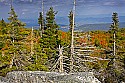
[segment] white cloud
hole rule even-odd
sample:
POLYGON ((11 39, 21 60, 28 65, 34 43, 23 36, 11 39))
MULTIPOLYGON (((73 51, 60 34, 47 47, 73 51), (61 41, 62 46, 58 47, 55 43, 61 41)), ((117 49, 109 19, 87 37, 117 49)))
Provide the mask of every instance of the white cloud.
POLYGON ((33 2, 33 0, 30 0, 30 2, 33 2))
POLYGON ((29 10, 27 9, 22 9, 23 12, 27 12, 29 10))
POLYGON ((102 5, 108 6, 112 6, 116 5, 116 3, 112 1, 113 2, 106 2, 102 5))
POLYGON ((26 1, 24 0, 19 0, 22 1, 26 1))
POLYGON ((22 12, 23 16, 25 13, 26 12, 22 12))
POLYGON ((6 0, 0 0, 0 2, 4 2, 6 0))

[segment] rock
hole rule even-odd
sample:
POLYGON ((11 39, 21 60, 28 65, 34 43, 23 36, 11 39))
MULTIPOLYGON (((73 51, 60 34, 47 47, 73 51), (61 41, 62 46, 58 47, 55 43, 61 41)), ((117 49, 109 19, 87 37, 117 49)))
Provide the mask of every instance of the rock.
POLYGON ((70 73, 71 74, 63 73, 49 72, 39 71, 12 71, 14 72, 10 72, 5 76, 7 77, 0 77, 0 83, 102 83, 96 78, 95 78, 92 72, 86 72, 70 73))
POLYGON ((8 80, 5 78, 0 76, 0 83, 7 83, 8 80))

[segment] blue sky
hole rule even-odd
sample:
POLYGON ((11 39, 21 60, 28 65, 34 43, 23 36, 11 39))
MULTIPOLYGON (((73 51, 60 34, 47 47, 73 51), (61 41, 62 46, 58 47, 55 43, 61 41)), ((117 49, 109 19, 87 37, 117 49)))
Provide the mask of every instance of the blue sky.
MULTIPOLYGON (((96 17, 111 17, 111 16, 113 12, 117 12, 119 15, 120 16, 125 16, 125 0, 76 0, 76 19, 77 17, 79 18, 96 17)), ((13 5, 17 14, 20 19, 37 19, 39 15, 38 15, 41 10, 42 10, 41 5, 42 0, 13 0, 13 5)), ((73 6, 73 0, 44 0, 45 13, 49 8, 51 6, 53 6, 55 11, 58 11, 57 17, 66 17, 66 19, 68 15, 70 10, 72 10, 73 6)), ((0 0, 0 19, 4 18, 5 19, 9 16, 8 13, 10 11, 9 7, 10 9, 10 0, 0 0)))

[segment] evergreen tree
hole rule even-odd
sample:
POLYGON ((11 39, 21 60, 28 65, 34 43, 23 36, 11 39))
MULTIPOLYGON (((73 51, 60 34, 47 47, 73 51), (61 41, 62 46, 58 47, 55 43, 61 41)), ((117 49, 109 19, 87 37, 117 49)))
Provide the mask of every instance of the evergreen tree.
POLYGON ((71 34, 73 23, 73 11, 70 11, 68 18, 69 16, 69 22, 70 24, 69 25, 70 29, 69 30, 71 34))
POLYGON ((16 17, 18 17, 15 12, 13 7, 11 7, 11 11, 7 14, 11 14, 10 15, 8 19, 10 22, 16 26, 17 24, 18 18, 16 17))
POLYGON ((111 34, 111 42, 112 40, 111 45, 112 45, 111 50, 113 46, 113 52, 111 56, 110 57, 111 60, 110 61, 107 66, 106 70, 106 74, 105 77, 106 75, 105 83, 119 83, 124 80, 125 80, 125 78, 123 76, 125 73, 124 66, 123 68, 124 61, 123 53, 122 55, 117 51, 119 50, 118 47, 118 41, 121 41, 119 39, 119 35, 120 31, 119 33, 119 27, 118 14, 117 13, 113 13, 112 18, 112 22, 113 22, 110 28, 110 31, 109 31, 111 34), (123 63, 121 62, 122 60, 123 62, 123 63), (117 50, 116 48, 117 46, 117 50))
POLYGON ((7 14, 11 14, 10 15, 8 18, 9 22, 10 21, 9 25, 11 29, 10 28, 10 32, 12 39, 14 39, 18 40, 18 38, 17 38, 19 35, 19 30, 22 26, 22 29, 25 25, 25 23, 21 22, 18 18, 18 16, 15 11, 13 7, 11 7, 11 11, 7 14), (13 37, 12 38, 12 36, 13 36, 13 37))
POLYGON ((11 68, 16 65, 17 68, 22 65, 18 64, 20 65, 15 64, 18 63, 18 62, 20 58, 19 58, 21 55, 22 50, 20 49, 22 48, 19 41, 22 40, 22 36, 20 34, 20 29, 23 28, 24 28, 25 24, 19 20, 17 15, 16 12, 15 12, 13 7, 11 5, 11 11, 7 14, 11 14, 10 15, 8 18, 9 22, 10 21, 9 25, 10 29, 9 33, 10 32, 11 43, 13 48, 11 51, 13 54, 13 56, 11 56, 10 66, 9 64, 10 68, 11 68))
POLYGON ((3 18, 0 23, 0 24, 2 27, 6 27, 6 23, 3 18))
POLYGON ((58 13, 54 11, 52 6, 51 8, 50 6, 50 8, 46 14, 46 25, 47 29, 51 29, 56 32, 53 33, 57 33, 57 31, 59 28, 55 21, 55 15, 58 13))
POLYGON ((109 43, 110 48, 114 50, 114 53, 113 54, 115 59, 115 50, 116 52, 115 47, 117 47, 113 45, 115 41, 116 44, 118 41, 119 28, 119 24, 118 15, 115 11, 112 16, 112 23, 110 27, 109 33, 111 33, 110 43, 109 41, 110 45, 109 43))
MULTIPOLYGON (((46 30, 45 30, 40 42, 41 42, 41 45, 43 56, 47 56, 48 60, 52 59, 52 58, 54 59, 50 61, 54 61, 57 57, 56 54, 57 56, 57 49, 60 42, 60 40, 58 38, 58 30, 59 28, 55 21, 55 15, 58 13, 54 11, 52 6, 51 8, 50 6, 50 8, 46 14, 46 30)), ((49 64, 51 64, 50 62, 49 64)))
POLYGON ((45 20, 41 12, 39 13, 38 24, 40 25, 40 29, 38 29, 42 32, 39 33, 41 33, 41 37, 42 37, 42 33, 44 33, 45 27, 45 20))
POLYGON ((41 12, 39 13, 38 24, 41 24, 42 26, 43 16, 41 12))
POLYGON ((113 52, 113 56, 114 55, 112 59, 115 59, 116 58, 115 54, 116 55, 115 51, 116 53, 116 44, 114 47, 114 43, 117 43, 118 38, 117 33, 118 35, 119 26, 118 15, 115 11, 115 13, 113 13, 112 18, 112 25, 110 27, 111 32, 112 36, 111 34, 112 37, 111 38, 113 42, 112 42, 114 54, 113 52))
MULTIPOLYGON (((107 66, 106 71, 107 75, 106 76, 105 82, 110 82, 108 83, 116 82, 114 83, 118 82, 116 75, 116 73, 115 64, 114 66, 115 62, 114 61, 116 56, 115 55, 113 51, 112 56, 110 56, 110 60, 111 59, 107 66)), ((110 33, 112 34, 111 37, 111 41, 114 41, 112 42, 111 43, 111 44, 113 48, 110 49, 113 49, 114 48, 113 43, 114 45, 115 40, 114 36, 118 30, 118 14, 117 13, 113 13, 112 18, 112 22, 113 22, 110 27, 110 33)))
MULTIPOLYGON (((72 31, 73 23, 73 11, 71 10, 68 17, 69 19, 69 31, 68 35, 69 33, 70 44, 69 44, 71 48, 72 35, 72 31)), ((71 49, 69 47, 69 53, 71 53, 71 49)))
POLYGON ((54 11, 52 6, 51 8, 50 6, 50 8, 46 15, 46 27, 47 29, 45 34, 49 35, 47 36, 51 38, 50 39, 49 42, 50 40, 51 44, 49 47, 53 49, 57 48, 59 44, 58 35, 59 26, 57 25, 55 19, 55 15, 58 13, 54 11))
POLYGON ((8 33, 7 32, 7 27, 6 29, 7 24, 4 20, 3 18, 0 22, 1 30, 2 34, 8 33))
POLYGON ((113 22, 111 26, 110 25, 110 29, 114 32, 112 33, 116 33, 118 31, 119 25, 118 15, 115 11, 112 16, 112 22, 113 22))
POLYGON ((14 26, 25 26, 25 23, 23 23, 19 20, 17 15, 16 12, 15 12, 13 7, 11 7, 11 11, 7 14, 11 14, 10 15, 8 18, 8 20, 9 20, 11 25, 14 26))
POLYGON ((19 22, 18 17, 15 11, 14 10, 14 9, 11 5, 11 11, 7 14, 11 14, 10 15, 8 18, 8 20, 11 22, 9 23, 11 30, 10 28, 11 39, 13 40, 10 40, 14 42, 14 40, 18 38, 15 38, 18 36, 19 30, 19 22))

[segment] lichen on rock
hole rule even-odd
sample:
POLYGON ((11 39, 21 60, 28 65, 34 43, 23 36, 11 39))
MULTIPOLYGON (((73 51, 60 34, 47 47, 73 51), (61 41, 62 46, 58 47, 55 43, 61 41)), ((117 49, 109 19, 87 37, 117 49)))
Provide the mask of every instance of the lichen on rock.
POLYGON ((84 72, 72 73, 66 74, 68 73, 60 73, 52 72, 36 71, 12 71, 14 72, 10 72, 5 76, 7 77, 0 77, 0 83, 102 83, 96 78, 95 78, 92 72, 84 72))

